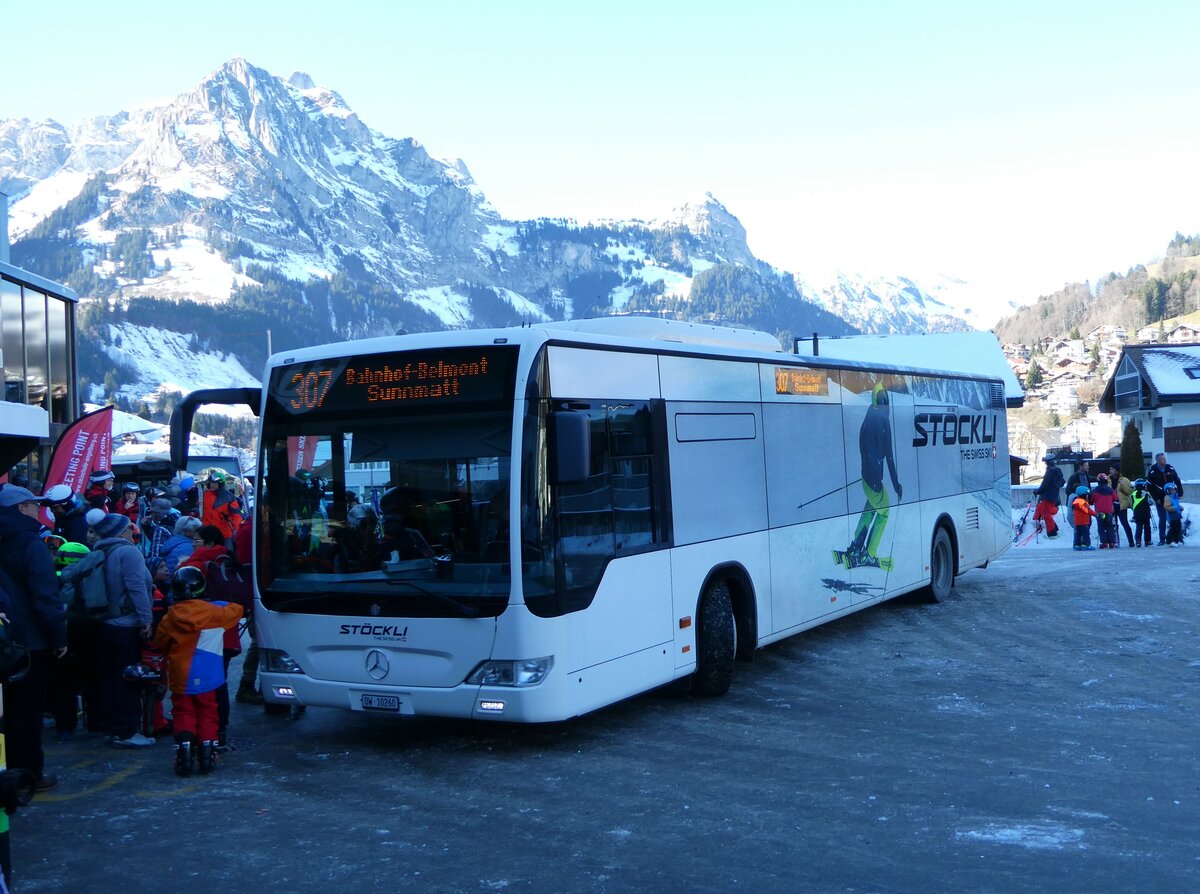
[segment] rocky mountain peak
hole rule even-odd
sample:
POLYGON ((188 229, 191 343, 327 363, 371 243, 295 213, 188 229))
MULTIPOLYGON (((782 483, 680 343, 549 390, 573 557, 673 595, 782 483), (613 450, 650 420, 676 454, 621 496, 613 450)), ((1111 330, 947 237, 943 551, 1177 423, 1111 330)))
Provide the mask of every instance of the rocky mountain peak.
POLYGON ((680 225, 694 234, 705 237, 712 242, 717 255, 722 261, 750 266, 756 261, 748 246, 746 230, 738 218, 734 215, 710 192, 706 192, 700 199, 684 203, 674 209, 666 218, 659 222, 660 226, 680 225))
POLYGON ((290 85, 301 91, 313 89, 316 86, 311 77, 308 73, 300 71, 294 71, 287 80, 290 85))

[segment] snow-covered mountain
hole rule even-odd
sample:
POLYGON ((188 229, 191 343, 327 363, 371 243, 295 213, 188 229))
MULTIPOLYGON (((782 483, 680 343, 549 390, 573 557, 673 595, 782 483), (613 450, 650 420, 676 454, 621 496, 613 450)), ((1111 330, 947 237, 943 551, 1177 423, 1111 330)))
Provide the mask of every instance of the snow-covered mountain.
POLYGON ((780 333, 906 332, 970 328, 970 314, 951 298, 952 281, 925 286, 903 277, 869 280, 849 275, 819 286, 754 258, 741 222, 709 194, 657 221, 517 221, 501 219, 461 161, 434 160, 415 139, 384 136, 359 119, 338 94, 300 73, 283 80, 239 58, 226 63, 172 103, 99 117, 68 127, 52 121, 0 120, 0 191, 10 195, 14 263, 71 285, 93 305, 81 318, 103 348, 84 371, 98 385, 109 362, 128 396, 185 376, 120 353, 139 327, 161 341, 165 332, 201 335, 176 362, 187 363, 199 350, 237 358, 245 369, 256 369, 265 351, 265 330, 275 332, 275 348, 391 332, 492 325, 639 310, 748 323, 780 333))
POLYGON ((990 330, 1002 314, 1018 307, 1014 302, 982 303, 979 291, 962 280, 945 276, 926 277, 919 279, 903 276, 870 277, 850 274, 838 274, 827 280, 801 280, 801 290, 806 296, 849 322, 864 333, 879 334, 960 331, 971 329, 990 330))

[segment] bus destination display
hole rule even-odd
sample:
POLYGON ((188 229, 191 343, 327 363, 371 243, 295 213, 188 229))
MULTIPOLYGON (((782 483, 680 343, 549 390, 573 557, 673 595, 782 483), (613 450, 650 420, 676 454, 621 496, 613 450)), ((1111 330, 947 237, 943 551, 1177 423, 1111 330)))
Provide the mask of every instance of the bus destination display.
POLYGON ((437 351, 402 352, 297 364, 274 370, 270 401, 278 408, 292 415, 318 411, 339 411, 397 406, 428 406, 476 401, 511 400, 517 349, 488 347, 472 349, 455 348, 437 351))
POLYGON ((827 396, 829 392, 828 372, 824 370, 790 367, 775 367, 776 394, 827 396))

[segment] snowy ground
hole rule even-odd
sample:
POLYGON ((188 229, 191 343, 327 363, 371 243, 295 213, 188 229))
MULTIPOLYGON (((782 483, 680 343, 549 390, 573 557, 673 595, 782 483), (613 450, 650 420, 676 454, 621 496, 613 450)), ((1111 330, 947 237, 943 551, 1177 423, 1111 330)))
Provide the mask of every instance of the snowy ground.
MULTIPOLYGON (((1032 549, 1046 549, 1072 551, 1073 543, 1073 530, 1067 522, 1065 509, 1061 506, 1057 519, 1060 530, 1059 536, 1053 540, 1034 532, 1033 509, 1031 508, 1023 530, 1012 548, 1021 550, 1032 549)), ((1194 520, 1200 518, 1200 504, 1185 503, 1183 505, 1183 516, 1185 527, 1189 519, 1194 520)), ((1183 546, 1189 548, 1200 546, 1200 529, 1193 523, 1189 536, 1185 538, 1183 546)), ((1014 509, 1012 515, 1012 532, 1015 537, 1025 509, 1014 509)), ((1151 526, 1152 541, 1157 545, 1158 537, 1158 524, 1157 517, 1152 511, 1151 526)), ((1120 548, 1126 548, 1128 543, 1118 522, 1120 548)), ((1093 521, 1091 529, 1092 545, 1098 545, 1096 525, 1093 521)), ((1131 531, 1135 529, 1132 518, 1130 518, 1131 531)))
MULTIPOLYGON (((64 743, 46 730, 46 762, 60 783, 11 818, 14 877, 19 894, 118 892, 164 887, 172 894, 219 894, 246 890, 362 894, 374 891, 606 894, 643 891, 778 894, 812 892, 978 892, 982 894, 1177 894, 1200 891, 1197 685, 1200 672, 1200 566, 1179 548, 1079 554, 1055 543, 1058 553, 1011 550, 988 567, 959 576, 952 594, 936 606, 905 598, 874 607, 759 650, 754 661, 738 662, 725 698, 691 698, 686 686, 661 689, 565 723, 523 726, 311 708, 300 718, 274 717, 236 701, 231 707, 232 750, 213 775, 179 779, 172 774, 169 739, 143 751, 117 751, 84 734, 64 743)), ((339 643, 346 660, 372 645, 339 643)), ((241 658, 231 664, 231 679, 240 679, 241 658)), ((414 620, 422 637, 432 625, 414 620)))

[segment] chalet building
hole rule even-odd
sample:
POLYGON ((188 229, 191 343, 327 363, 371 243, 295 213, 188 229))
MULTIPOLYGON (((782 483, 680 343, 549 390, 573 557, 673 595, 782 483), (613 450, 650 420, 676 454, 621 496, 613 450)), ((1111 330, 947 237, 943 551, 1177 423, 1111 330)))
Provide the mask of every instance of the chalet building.
POLYGON ((1001 347, 1004 354, 1011 362, 1023 362, 1027 363, 1031 357, 1031 349, 1028 345, 1017 343, 1004 343, 1001 347))
POLYGON ((1200 327, 1188 324, 1179 324, 1167 333, 1167 344, 1192 344, 1200 342, 1200 327))
POLYGON ((78 296, 70 289, 10 264, 7 222, 7 197, 0 193, 0 359, 4 375, 4 394, 0 406, 0 473, 20 474, 33 483, 43 480, 54 443, 65 427, 77 418, 79 410, 75 349, 75 312, 78 296))
POLYGON ((1154 344, 1126 346, 1104 391, 1099 403, 1100 411, 1121 414, 1123 428, 1130 420, 1136 424, 1141 435, 1143 450, 1151 454, 1164 451, 1183 479, 1200 479, 1200 343, 1174 345, 1154 344))

